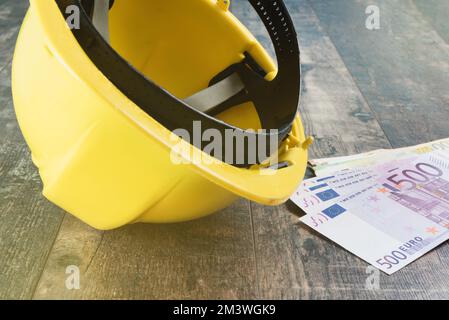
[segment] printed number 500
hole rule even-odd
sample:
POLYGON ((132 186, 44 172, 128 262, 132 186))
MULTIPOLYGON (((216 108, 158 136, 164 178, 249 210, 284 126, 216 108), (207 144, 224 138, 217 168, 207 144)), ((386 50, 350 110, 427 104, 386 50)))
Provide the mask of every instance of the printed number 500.
POLYGON ((407 259, 407 255, 399 251, 392 251, 390 255, 386 255, 385 257, 380 259, 376 261, 380 266, 384 266, 387 268, 385 269, 390 269, 395 265, 397 265, 402 261, 407 259))

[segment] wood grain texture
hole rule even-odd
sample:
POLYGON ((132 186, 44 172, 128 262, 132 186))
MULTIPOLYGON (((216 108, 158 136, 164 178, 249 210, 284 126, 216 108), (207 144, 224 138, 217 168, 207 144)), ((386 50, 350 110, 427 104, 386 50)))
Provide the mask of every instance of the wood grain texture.
POLYGON ((28 6, 28 1, 6 0, 2 0, 0 3, 0 70, 6 67, 12 59, 14 48, 14 46, 19 30, 25 11, 28 6))
MULTIPOLYGON (((447 275, 449 271, 438 250, 431 253, 411 266, 391 277, 381 275, 380 290, 366 290, 367 264, 354 256, 318 235, 310 229, 296 223, 297 219, 288 214, 289 206, 274 208, 251 204, 254 223, 257 265, 261 290, 260 294, 262 298, 317 299, 405 299, 409 298, 424 299, 449 298, 447 275)), ((365 91, 360 90, 361 80, 354 76, 352 69, 347 70, 345 62, 349 57, 342 55, 334 45, 334 38, 329 37, 329 33, 309 3, 320 3, 323 7, 332 2, 335 8, 344 3, 349 6, 354 1, 291 1, 286 2, 298 29, 302 55, 303 73, 303 95, 301 107, 301 113, 306 123, 307 131, 315 137, 317 142, 312 149, 313 156, 328 156, 358 152, 389 145, 384 131, 388 133, 395 139, 389 127, 390 122, 383 122, 382 113, 371 106, 371 101, 366 98, 365 91), (376 119, 380 119, 380 126, 376 119)), ((406 130, 414 125, 422 114, 410 113, 406 114, 402 113, 404 122, 409 124, 402 130, 406 130)), ((361 61, 355 61, 353 67, 356 72, 369 74, 372 70, 361 61)), ((361 55, 360 50, 376 50, 371 43, 367 48, 361 46, 359 50, 347 52, 357 56, 361 55)), ((387 84, 380 87, 376 95, 388 97, 391 91, 383 92, 387 84)), ((333 27, 341 32, 352 26, 347 20, 345 26, 333 27)), ((402 54, 390 50, 390 55, 383 60, 396 59, 395 54, 402 54)), ((395 70, 391 68, 389 78, 401 77, 401 73, 395 74, 395 70)), ((359 40, 355 35, 347 35, 347 42, 359 40)), ((404 138, 406 144, 418 143, 417 140, 404 138)), ((364 20, 360 19, 362 24, 356 29, 364 33, 364 20)), ((344 16, 345 9, 340 9, 339 14, 344 16)), ((365 7, 358 12, 363 17, 365 7)), ((440 107, 435 113, 445 113, 440 107)), ((261 40, 267 42, 266 36, 261 35, 261 40)), ((395 105, 394 97, 390 98, 390 103, 395 105)), ((243 10, 247 16, 250 10, 243 10)), ((357 16, 352 11, 350 17, 357 16)), ((435 115, 431 120, 439 120, 435 115)), ((437 138, 438 131, 432 135, 437 138)), ((378 54, 383 48, 377 48, 378 54)), ((424 107, 431 110, 428 104, 424 107)))
POLYGON ((14 45, 21 22, 27 7, 27 1, 11 1, 0 1, 0 151, 0 295, 0 299, 27 299, 31 298, 40 277, 48 255, 58 231, 63 215, 62 211, 49 203, 41 195, 41 184, 35 168, 31 162, 30 154, 16 122, 12 104, 10 79, 11 75, 11 62, 14 45))
POLYGON ((257 298, 257 288, 252 233, 248 201, 241 200, 231 207, 211 217, 188 223, 168 225, 132 225, 110 232, 100 232, 91 229, 74 218, 66 216, 38 287, 34 299, 68 298, 133 299, 250 299, 257 298), (66 268, 69 264, 79 266, 81 273, 81 290, 67 290, 65 286, 66 268))
MULTIPOLYGON (((448 90, 449 60, 449 46, 423 17, 412 0, 386 0, 378 1, 381 17, 381 28, 377 31, 370 31, 365 28, 365 8, 373 2, 369 0, 354 1, 350 0, 341 1, 324 0, 320 1, 309 1, 317 15, 324 30, 328 34, 367 101, 375 112, 378 119, 393 147, 399 147, 449 137, 449 127, 447 121, 449 117, 449 94, 448 90)), ((435 10, 445 10, 446 5, 442 2, 434 2, 435 10)))
MULTIPOLYGON (((303 70, 303 93, 301 105, 301 114, 306 125, 307 132, 315 137, 316 142, 311 151, 316 156, 331 156, 390 146, 376 120, 374 115, 361 94, 329 38, 322 30, 318 20, 307 1, 290 1, 287 3, 299 33, 303 70)), ((287 206, 273 208, 252 204, 256 245, 256 253, 262 298, 288 298, 292 299, 305 298, 336 298, 371 297, 370 292, 362 294, 355 292, 364 292, 366 277, 366 265, 355 257, 320 237, 309 229, 299 225, 297 217, 290 214, 287 206)))
MULTIPOLYGON (((448 4, 445 0, 424 2, 419 0, 379 1, 381 12, 381 30, 374 32, 368 31, 350 19, 366 8, 371 2, 367 0, 354 2, 348 1, 336 2, 325 0, 323 1, 310 1, 324 29, 329 35, 370 106, 375 112, 381 126, 394 147, 412 145, 449 136, 449 92, 449 68, 448 21, 439 13, 448 13, 448 4), (438 26, 437 31, 433 28, 438 26)), ((449 281, 446 280, 449 273, 448 253, 449 249, 447 243, 422 259, 436 268, 441 269, 440 274, 433 272, 425 276, 441 290, 449 288, 449 281), (438 277, 431 281, 432 276, 438 277)), ((402 274, 411 273, 417 283, 423 276, 419 277, 419 262, 405 269, 402 274)), ((424 281, 421 285, 430 291, 434 286, 424 281)))
MULTIPOLYGON (((69 299, 262 299, 434 299, 449 298, 449 245, 442 246, 393 276, 380 275, 380 290, 366 290, 367 264, 298 222, 299 211, 289 204, 274 208, 259 205, 243 200, 215 215, 193 222, 169 225, 132 225, 108 232, 94 230, 47 202, 41 195, 40 181, 15 119, 10 90, 10 67, 15 40, 28 0, 0 0, 0 258, 0 298, 69 299), (71 265, 79 266, 81 274, 81 290, 68 290, 65 285, 66 268, 71 265)), ((298 31, 302 55, 303 87, 301 111, 308 135, 314 135, 316 141, 311 151, 312 157, 326 157, 356 153, 378 148, 403 146, 449 136, 448 79, 448 21, 440 12, 447 12, 447 0, 379 0, 382 17, 382 29, 372 33, 365 29, 365 7, 371 2, 366 0, 286 0, 298 31)), ((266 32, 245 0, 234 0, 232 10, 273 53, 273 49, 266 32)))
POLYGON ((449 7, 449 1, 445 0, 414 0, 414 3, 418 9, 422 14, 423 18, 431 25, 433 26, 435 30, 442 39, 444 39, 447 44, 449 44, 449 21, 448 17, 449 7))

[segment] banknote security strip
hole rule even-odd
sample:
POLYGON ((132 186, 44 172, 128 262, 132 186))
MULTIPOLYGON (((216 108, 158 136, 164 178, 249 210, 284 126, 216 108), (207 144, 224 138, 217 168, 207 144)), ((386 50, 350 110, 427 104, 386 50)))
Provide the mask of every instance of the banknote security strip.
POLYGON ((398 271, 449 239, 449 138, 417 146, 393 150, 379 150, 359 155, 346 157, 314 160, 311 163, 317 177, 303 182, 291 199, 297 205, 307 214, 300 221, 369 263, 390 275, 398 271))

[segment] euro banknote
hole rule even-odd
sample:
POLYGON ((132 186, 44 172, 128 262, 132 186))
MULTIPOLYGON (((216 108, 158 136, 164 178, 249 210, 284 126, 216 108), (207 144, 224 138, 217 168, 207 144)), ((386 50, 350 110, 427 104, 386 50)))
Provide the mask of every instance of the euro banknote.
POLYGON ((373 159, 364 163, 362 157, 347 158, 336 167, 337 171, 325 170, 328 174, 304 181, 293 196, 291 200, 305 211, 306 215, 300 219, 304 223, 324 236, 388 274, 392 274, 406 266, 434 248, 449 239, 449 147, 449 143, 435 143, 401 150, 396 157, 387 156, 388 150, 381 156, 370 154, 373 159), (351 166, 350 162, 356 162, 355 167, 351 166))
POLYGON ((384 162, 410 157, 415 155, 436 152, 444 152, 449 153, 449 138, 414 146, 396 149, 381 149, 355 155, 340 157, 317 159, 309 161, 313 170, 317 176, 324 176, 342 170, 354 169, 360 167, 372 166, 384 162))

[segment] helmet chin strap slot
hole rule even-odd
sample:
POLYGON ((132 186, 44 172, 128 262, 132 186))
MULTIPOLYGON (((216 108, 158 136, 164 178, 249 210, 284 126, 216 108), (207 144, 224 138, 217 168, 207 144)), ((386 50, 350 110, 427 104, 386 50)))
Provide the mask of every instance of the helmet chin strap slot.
MULTIPOLYGON (((187 98, 183 101, 195 109, 210 115, 215 115, 227 109, 246 102, 252 101, 257 92, 248 92, 247 85, 244 84, 235 67, 236 66, 231 66, 213 78, 210 82, 209 87, 187 98)), ((253 76, 252 78, 264 78, 267 73, 253 58, 249 53, 244 53, 245 59, 238 64, 243 66, 251 72, 253 76)), ((262 86, 259 90, 265 90, 262 86)))

